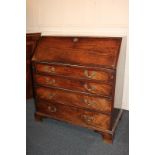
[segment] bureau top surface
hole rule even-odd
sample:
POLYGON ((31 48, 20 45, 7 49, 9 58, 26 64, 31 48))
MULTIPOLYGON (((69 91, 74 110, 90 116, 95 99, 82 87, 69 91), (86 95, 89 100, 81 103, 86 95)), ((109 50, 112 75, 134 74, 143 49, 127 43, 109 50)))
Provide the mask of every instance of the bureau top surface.
POLYGON ((46 36, 42 36, 40 40, 38 45, 36 49, 32 60, 37 62, 58 63, 87 66, 92 67, 104 67, 114 69, 116 68, 121 44, 121 38, 104 38, 84 37, 60 37, 46 36))

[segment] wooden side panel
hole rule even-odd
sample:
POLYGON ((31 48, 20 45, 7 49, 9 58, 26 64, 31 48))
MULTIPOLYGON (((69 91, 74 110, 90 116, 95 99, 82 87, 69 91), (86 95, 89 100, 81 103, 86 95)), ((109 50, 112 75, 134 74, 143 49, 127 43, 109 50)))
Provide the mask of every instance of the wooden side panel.
POLYGON ((33 34, 27 34, 26 37, 26 98, 29 99, 27 98, 32 98, 33 96, 32 81, 32 75, 31 64, 31 60, 33 53, 38 41, 40 38, 41 34, 39 33, 35 33, 33 34))
POLYGON ((106 130, 110 128, 110 116, 108 115, 101 114, 84 110, 73 107, 71 107, 64 105, 57 104, 44 102, 40 102, 36 104, 37 112, 44 113, 42 114, 48 115, 53 118, 60 120, 66 121, 71 123, 86 127, 91 128, 102 130, 106 130))
POLYGON ((92 110, 95 110, 100 112, 109 113, 107 114, 111 113, 112 100, 106 98, 100 97, 91 96, 75 93, 69 91, 65 91, 56 89, 51 89, 42 87, 38 87, 37 89, 36 87, 36 92, 37 98, 43 100, 51 102, 55 102, 67 105, 69 105, 84 108, 92 110))

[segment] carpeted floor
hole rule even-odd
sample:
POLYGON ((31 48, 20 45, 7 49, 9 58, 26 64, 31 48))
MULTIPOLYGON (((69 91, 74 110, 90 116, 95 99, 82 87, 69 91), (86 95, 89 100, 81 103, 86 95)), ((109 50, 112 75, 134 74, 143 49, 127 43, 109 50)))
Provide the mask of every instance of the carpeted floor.
POLYGON ((129 113, 128 111, 124 111, 121 121, 116 131, 116 133, 113 144, 105 144, 102 140, 100 134, 94 132, 88 129, 76 126, 50 119, 44 119, 43 122, 36 122, 34 119, 34 101, 32 100, 27 100, 27 121, 26 119, 27 125, 27 155, 128 155, 129 153, 129 113))

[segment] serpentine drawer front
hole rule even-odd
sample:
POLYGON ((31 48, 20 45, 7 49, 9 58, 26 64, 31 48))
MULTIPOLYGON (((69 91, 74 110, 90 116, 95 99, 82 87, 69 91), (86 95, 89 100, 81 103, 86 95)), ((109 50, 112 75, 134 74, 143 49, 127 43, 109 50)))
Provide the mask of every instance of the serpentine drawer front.
POLYGON ((47 117, 63 121, 88 128, 100 132, 105 142, 112 143, 114 132, 119 119, 120 119, 123 110, 114 108, 115 84, 116 80, 117 62, 119 55, 120 48, 121 44, 121 38, 106 38, 84 37, 62 37, 42 36, 39 42, 32 59, 33 67, 33 78, 35 97, 36 110, 35 115, 36 120, 40 120, 47 117))

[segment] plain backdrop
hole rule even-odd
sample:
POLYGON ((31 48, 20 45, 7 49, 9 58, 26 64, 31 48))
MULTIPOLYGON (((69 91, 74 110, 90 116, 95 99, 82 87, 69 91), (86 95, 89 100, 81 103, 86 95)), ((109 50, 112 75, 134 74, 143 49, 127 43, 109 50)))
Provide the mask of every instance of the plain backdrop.
MULTIPOLYGON (((22 0, 18 0, 10 1, 6 0, 0 2, 0 22, 1 20, 0 29, 0 59, 0 106, 0 141, 1 143, 0 154, 5 155, 15 154, 16 155, 22 155, 26 154, 26 82, 26 44, 25 40, 26 28, 26 1, 22 0)), ((154 43, 155 29, 154 16, 155 12, 153 0, 130 0, 129 7, 129 73, 129 93, 130 115, 130 149, 129 153, 132 155, 154 155, 155 153, 154 145, 155 133, 155 124, 154 115, 155 111, 154 90, 155 86, 154 82, 155 78, 154 68, 155 64, 155 52, 154 43)), ((116 3, 117 3, 117 0, 112 0, 116 3)))

